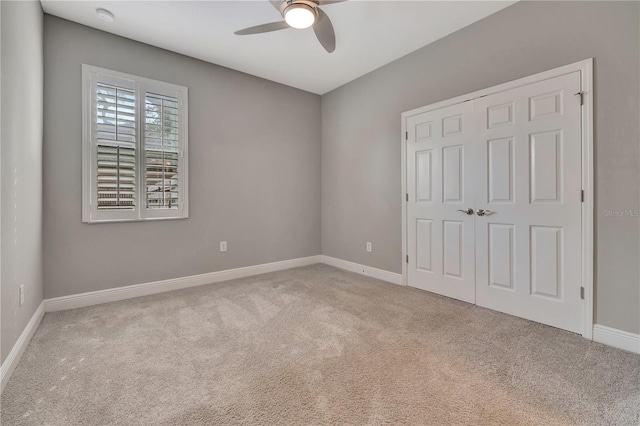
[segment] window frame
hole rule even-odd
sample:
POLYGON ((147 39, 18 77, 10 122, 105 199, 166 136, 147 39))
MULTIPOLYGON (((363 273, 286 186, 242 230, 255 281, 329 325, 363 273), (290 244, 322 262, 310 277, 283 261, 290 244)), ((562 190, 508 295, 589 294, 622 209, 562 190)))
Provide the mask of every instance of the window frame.
POLYGON ((82 220, 86 223, 102 223, 181 219, 188 219, 188 88, 186 87, 84 64, 82 69, 82 220), (134 90, 136 115, 135 130, 135 146, 136 152, 135 163, 136 173, 135 206, 133 210, 97 210, 97 149, 96 132, 97 98, 94 91, 99 82, 134 90), (146 161, 145 126, 145 98, 147 93, 169 96, 178 99, 179 108, 178 121, 178 208, 154 208, 150 209, 146 207, 146 161))

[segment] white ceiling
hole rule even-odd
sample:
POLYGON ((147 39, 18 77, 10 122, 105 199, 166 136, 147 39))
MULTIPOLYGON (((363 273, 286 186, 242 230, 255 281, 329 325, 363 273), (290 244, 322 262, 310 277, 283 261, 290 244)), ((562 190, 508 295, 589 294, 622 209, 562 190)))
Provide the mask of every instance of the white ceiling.
POLYGON ((335 53, 328 54, 317 41, 311 28, 303 30, 288 29, 264 34, 241 36, 234 35, 234 31, 247 27, 281 20, 279 13, 266 1, 111 1, 107 0, 75 1, 42 0, 43 9, 47 13, 105 31, 318 94, 323 94, 510 5, 516 1, 351 1, 321 7, 332 20, 336 32, 337 46, 335 53), (107 9, 115 15, 115 21, 109 24, 98 19, 94 11, 99 7, 107 9))

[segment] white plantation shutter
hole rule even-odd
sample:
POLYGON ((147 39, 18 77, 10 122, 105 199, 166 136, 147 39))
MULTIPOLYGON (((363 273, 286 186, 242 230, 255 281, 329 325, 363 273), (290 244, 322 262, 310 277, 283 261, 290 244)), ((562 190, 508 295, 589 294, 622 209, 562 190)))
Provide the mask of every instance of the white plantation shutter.
POLYGON ((187 185, 187 88, 90 66, 83 66, 83 222, 96 222, 188 218, 187 185))
POLYGON ((145 95, 145 162, 146 208, 151 209, 165 208, 172 209, 177 209, 179 205, 179 178, 179 107, 177 98, 150 93, 145 95))
POLYGON ((135 91, 98 82, 96 89, 96 125, 97 165, 96 172, 97 194, 97 209, 102 210, 112 210, 116 209, 131 210, 135 209, 136 151, 136 130, 135 91))

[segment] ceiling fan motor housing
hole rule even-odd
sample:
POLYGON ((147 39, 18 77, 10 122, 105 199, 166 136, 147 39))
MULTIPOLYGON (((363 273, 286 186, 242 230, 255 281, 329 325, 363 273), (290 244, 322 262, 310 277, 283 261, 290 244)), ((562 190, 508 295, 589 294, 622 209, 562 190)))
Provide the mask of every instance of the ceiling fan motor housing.
POLYGON ((319 4, 319 1, 307 0, 286 0, 288 1, 283 1, 280 7, 280 12, 283 17, 285 17, 285 11, 290 7, 296 5, 301 5, 306 6, 317 16, 316 8, 319 4))

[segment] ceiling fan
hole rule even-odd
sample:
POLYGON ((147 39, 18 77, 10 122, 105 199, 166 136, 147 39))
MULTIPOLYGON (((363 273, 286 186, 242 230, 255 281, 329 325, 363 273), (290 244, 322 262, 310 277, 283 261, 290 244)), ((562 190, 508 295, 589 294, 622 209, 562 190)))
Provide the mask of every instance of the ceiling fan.
POLYGON ((336 46, 335 34, 332 23, 327 15, 319 6, 329 5, 335 3, 339 3, 348 0, 268 0, 277 9, 284 19, 284 21, 273 22, 252 27, 237 31, 233 34, 240 35, 245 35, 256 34, 280 30, 289 28, 304 29, 312 26, 316 36, 325 50, 330 53, 334 51, 336 46))

